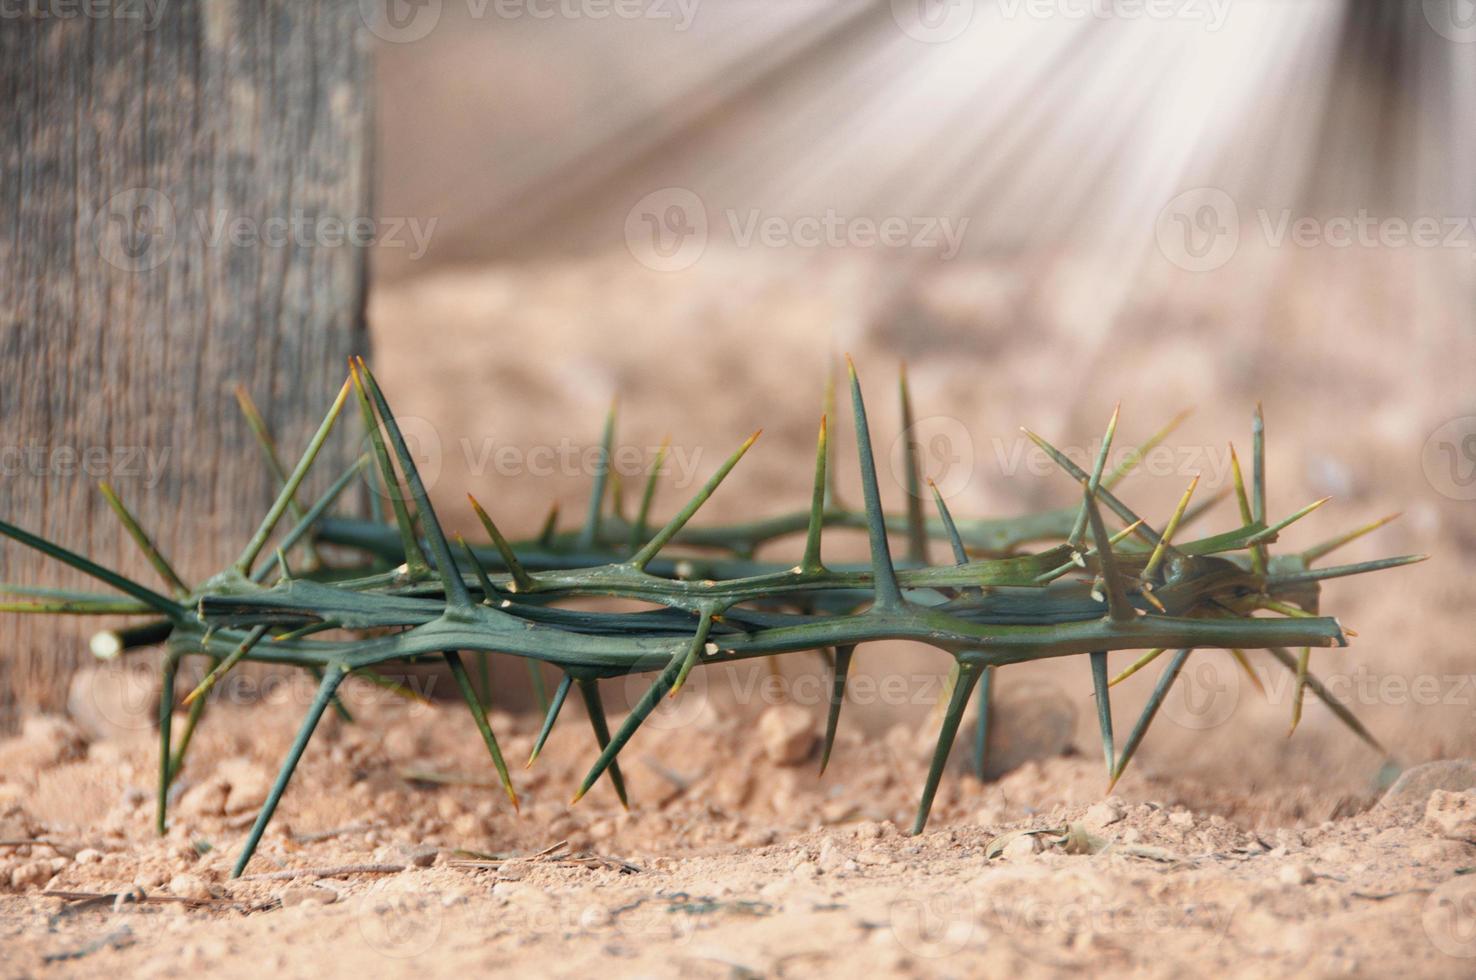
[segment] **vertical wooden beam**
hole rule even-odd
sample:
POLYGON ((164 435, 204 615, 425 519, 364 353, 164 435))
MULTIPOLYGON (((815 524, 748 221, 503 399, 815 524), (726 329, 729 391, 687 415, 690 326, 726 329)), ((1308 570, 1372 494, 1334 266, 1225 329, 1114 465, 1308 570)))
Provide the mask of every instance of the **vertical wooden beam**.
MULTIPOLYGON (((78 16, 21 17, 0 31, 0 512, 8 519, 141 577, 150 575, 93 488, 98 478, 108 478, 188 581, 221 567, 237 552, 276 491, 230 398, 234 382, 249 386, 289 457, 299 452, 345 374, 347 355, 364 350, 365 249, 340 239, 336 223, 369 216, 370 51, 355 0, 204 0, 198 3, 78 4, 78 16)), ((17 709, 59 706, 93 623, 0 616, 0 729, 13 723, 17 709)), ((14 546, 0 552, 0 581, 92 587, 14 546)), ((317 478, 325 484, 353 450, 347 437, 330 446, 317 478)))

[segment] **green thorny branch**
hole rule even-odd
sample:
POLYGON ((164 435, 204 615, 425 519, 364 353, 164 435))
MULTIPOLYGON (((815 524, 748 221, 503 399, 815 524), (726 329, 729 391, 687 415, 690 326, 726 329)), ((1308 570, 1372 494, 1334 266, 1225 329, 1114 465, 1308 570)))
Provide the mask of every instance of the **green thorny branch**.
MULTIPOLYGON (((490 543, 452 549, 388 401, 360 359, 297 464, 288 471, 247 398, 240 400, 282 490, 235 564, 200 585, 185 583, 110 487, 106 499, 168 589, 164 594, 3 521, 0 532, 123 594, 0 586, 0 593, 24 599, 0 607, 11 612, 148 615, 146 622, 93 639, 100 657, 161 641, 166 647, 160 707, 159 830, 164 830, 168 786, 179 774, 211 687, 243 659, 309 670, 318 680, 317 695, 235 863, 235 875, 245 868, 325 710, 349 675, 410 695, 375 668, 430 657, 446 662, 514 807, 518 800, 488 716, 487 656, 500 653, 556 670, 560 678, 532 754, 535 759, 573 686, 579 687, 600 752, 574 797, 579 800, 606 772, 623 804, 626 794, 616 758, 664 696, 676 696, 694 668, 808 650, 826 652, 833 669, 821 771, 830 758, 853 652, 868 641, 913 640, 946 652, 954 661, 940 732, 914 825, 921 832, 972 692, 979 691, 974 763, 982 775, 993 674, 1008 664, 1081 654, 1089 660, 1109 780, 1119 779, 1193 649, 1265 650, 1296 676, 1296 702, 1310 689, 1365 741, 1378 744, 1308 670, 1310 648, 1347 645, 1338 621, 1318 614, 1319 581, 1418 561, 1419 555, 1313 570, 1310 563, 1383 522, 1351 531, 1298 555, 1269 556, 1276 534, 1311 507, 1273 524, 1266 520, 1263 425, 1256 412, 1251 493, 1234 465, 1240 524, 1231 531, 1191 541, 1176 537, 1204 507, 1190 509, 1192 486, 1160 533, 1113 493, 1146 452, 1166 438, 1178 418, 1110 470, 1106 464, 1118 417, 1115 411, 1090 474, 1033 432, 1027 434, 1082 487, 1080 506, 1011 520, 956 520, 933 489, 936 516, 924 520, 916 451, 906 452, 908 507, 903 515, 884 514, 862 389, 851 366, 849 382, 863 504, 859 511, 838 504, 826 417, 821 418, 809 507, 793 515, 728 526, 694 526, 689 522, 759 437, 750 435, 676 514, 653 532, 650 515, 659 459, 629 520, 608 472, 615 436, 614 410, 605 425, 600 470, 582 529, 559 532, 553 513, 536 540, 510 543, 481 504, 470 501, 490 543), (304 508, 296 495, 351 395, 366 426, 369 451, 304 508), (1123 748, 1114 743, 1109 688, 1166 650, 1176 651, 1123 748), (336 499, 359 477, 388 499, 394 526, 327 516, 336 499), (598 681, 642 671, 656 679, 613 731, 606 721, 598 681), (856 566, 826 563, 821 542, 833 526, 866 530, 871 560, 856 566), (191 708, 180 739, 172 739, 176 674, 185 657, 205 657, 211 670, 185 702, 191 708), (756 561, 757 547, 789 534, 804 534, 803 555, 794 565, 756 561), (642 612, 599 612, 562 607, 563 600, 595 596, 626 598, 652 607, 642 612), (1108 681, 1107 654, 1126 649, 1149 651, 1115 680, 1108 681), (359 564, 329 563, 321 544, 360 549, 359 564), (927 564, 929 538, 947 541, 952 562, 927 564), (894 561, 890 535, 906 535, 906 559, 894 561), (307 561, 290 570, 286 556, 300 546, 307 561), (462 657, 479 661, 480 693, 462 657), (1110 534, 1103 508, 1122 525, 1110 534), (1025 543, 1059 542, 1032 553, 1025 543)), ((902 418, 912 418, 904 379, 902 418)))

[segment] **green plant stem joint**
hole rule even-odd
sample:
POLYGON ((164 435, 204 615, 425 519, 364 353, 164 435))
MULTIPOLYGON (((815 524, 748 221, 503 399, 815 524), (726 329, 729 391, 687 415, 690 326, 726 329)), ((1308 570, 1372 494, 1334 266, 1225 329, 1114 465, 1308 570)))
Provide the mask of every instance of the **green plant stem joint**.
MULTIPOLYGON (((1104 472, 1116 412, 1090 475, 1032 434, 1082 489, 1080 504, 1018 519, 955 520, 937 495, 938 516, 924 519, 914 503, 902 514, 884 514, 861 386, 852 368, 850 384, 864 507, 854 512, 835 502, 826 423, 822 420, 810 507, 795 514, 732 525, 691 525, 692 518, 758 437, 750 437, 666 524, 646 534, 654 483, 648 483, 633 523, 606 506, 605 479, 599 478, 584 527, 556 533, 551 524, 533 541, 509 543, 473 499, 489 543, 452 550, 384 394, 361 360, 293 470, 272 462, 283 489, 236 563, 191 590, 108 488, 110 504, 171 592, 168 596, 2 521, 0 533, 95 578, 114 591, 95 593, 7 585, 0 592, 25 599, 0 607, 18 613, 145 615, 144 623, 99 634, 92 647, 99 656, 116 656, 143 645, 166 643, 161 701, 158 830, 166 829, 168 786, 180 771, 211 686, 242 661, 309 670, 318 681, 317 693, 234 866, 243 872, 326 708, 355 673, 395 690, 374 668, 432 658, 448 663, 512 805, 518 800, 484 708, 489 690, 475 691, 463 657, 513 656, 552 666, 561 678, 528 764, 532 764, 574 685, 588 708, 599 754, 575 800, 606 774, 623 804, 627 796, 617 757, 663 696, 680 696, 691 670, 810 650, 835 651, 822 766, 829 762, 854 649, 879 640, 910 640, 944 651, 953 661, 949 698, 913 828, 923 831, 954 741, 977 686, 981 712, 987 709, 999 667, 1078 655, 1089 665, 1110 781, 1118 780, 1191 651, 1204 648, 1265 649, 1366 742, 1378 743, 1287 649, 1346 646, 1338 621, 1319 614, 1320 581, 1410 563, 1420 555, 1314 570, 1310 562, 1383 522, 1338 537, 1301 555, 1269 555, 1267 545, 1309 506, 1276 524, 1265 519, 1260 419, 1256 416, 1252 503, 1236 473, 1243 519, 1231 531, 1193 540, 1170 540, 1205 509, 1187 510, 1188 493, 1161 536, 1112 492, 1131 466, 1104 472), (1112 650, 1178 650, 1120 752, 1114 738, 1106 660, 1112 650), (373 448, 306 509, 294 499, 353 391, 373 448), (334 500, 368 466, 391 497, 395 528, 329 515, 334 500), (654 673, 651 687, 612 732, 599 697, 599 680, 654 673), (827 529, 864 529, 871 548, 868 563, 827 565, 821 557, 827 529), (208 658, 208 679, 190 696, 187 726, 174 738, 175 680, 184 659, 208 658), (326 543, 361 554, 356 563, 311 563, 264 584, 282 555, 300 542, 315 556, 326 543), (756 548, 804 534, 804 555, 794 564, 756 561, 756 548), (650 607, 639 613, 568 609, 565 601, 593 597, 634 600, 650 607), (927 564, 929 539, 947 540, 954 563, 927 564), (907 536, 906 560, 893 561, 889 536, 907 536), (1104 510, 1124 526, 1109 535, 1104 510), (275 533, 271 559, 255 564, 275 533)), ((981 778, 989 725, 978 725, 973 753, 981 778)), ((603 459, 614 450, 614 409, 604 429, 603 459)), ((917 495, 921 474, 911 471, 905 489, 917 495)))

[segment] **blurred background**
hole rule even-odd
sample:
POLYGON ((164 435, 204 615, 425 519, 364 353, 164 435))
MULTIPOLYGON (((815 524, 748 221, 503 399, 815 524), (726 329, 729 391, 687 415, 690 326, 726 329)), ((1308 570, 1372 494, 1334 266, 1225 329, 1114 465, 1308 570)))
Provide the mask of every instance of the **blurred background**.
MULTIPOLYGON (((1476 658, 1469 637, 1476 545, 1476 313, 1472 279, 1476 226, 1476 4, 1400 0, 893 0, 659 0, 493 3, 484 10, 449 2, 409 7, 375 27, 378 212, 435 225, 423 242, 382 243, 373 256, 369 321, 377 362, 402 411, 421 420, 423 460, 439 473, 434 493, 454 516, 468 486, 522 533, 532 533, 553 500, 580 514, 590 474, 575 456, 596 444, 603 410, 616 395, 632 481, 668 433, 698 482, 755 426, 766 434, 704 512, 709 521, 803 507, 825 379, 847 351, 859 365, 880 447, 899 448, 895 375, 907 363, 925 465, 959 516, 1005 516, 1070 503, 1076 490, 1018 435, 1025 424, 1086 461, 1119 400, 1125 449, 1187 407, 1195 412, 1123 495, 1161 521, 1196 472, 1202 497, 1228 489, 1227 440, 1247 451, 1252 408, 1265 404, 1273 516, 1331 493, 1333 502, 1282 536, 1283 547, 1302 547, 1396 510, 1403 519, 1341 552, 1346 560, 1430 551, 1428 564, 1327 585, 1324 606, 1360 632, 1351 649, 1316 653, 1312 664, 1404 762, 1476 752, 1476 658), (561 444, 563 464, 538 463, 561 444)), ((1268 657, 1259 693, 1216 652, 1187 681, 1182 725, 1156 727, 1149 765, 1235 784, 1287 776, 1328 787, 1366 788, 1381 762, 1312 702, 1296 739, 1286 740, 1291 690, 1268 657)), ((1081 747, 1095 739, 1085 664, 1013 668, 999 681, 1050 684, 1076 707, 1081 747)), ((939 656, 899 646, 863 650, 857 664, 878 671, 943 671, 939 656)), ((853 712, 874 733, 927 711, 904 703, 853 712)), ((842 425, 843 494, 857 500, 849 425, 842 425)), ((1128 718, 1153 684, 1148 671, 1119 696, 1128 718)), ((1237 522, 1226 500, 1194 530, 1209 534, 1237 522)), ((683 470, 662 483, 658 507, 682 500, 683 470)), ((882 490, 899 509, 905 492, 895 465, 882 490)))

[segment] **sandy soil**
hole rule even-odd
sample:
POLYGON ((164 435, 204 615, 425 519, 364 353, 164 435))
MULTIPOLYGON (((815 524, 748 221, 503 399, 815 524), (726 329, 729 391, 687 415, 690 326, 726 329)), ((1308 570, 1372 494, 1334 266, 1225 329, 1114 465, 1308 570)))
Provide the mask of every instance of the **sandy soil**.
MULTIPOLYGON (((1200 654, 1112 798, 1106 798, 1084 663, 1017 667, 1001 676, 1000 750, 1016 768, 982 784, 960 770, 945 781, 926 835, 906 837, 934 730, 940 657, 895 643, 863 648, 856 673, 879 685, 847 709, 832 769, 817 779, 814 741, 824 699, 814 656, 786 657, 779 674, 699 672, 624 753, 633 804, 626 814, 603 784, 572 809, 566 803, 594 752, 573 704, 536 767, 515 774, 523 806, 515 815, 496 787, 470 719, 454 704, 409 705, 356 685, 348 699, 359 723, 325 723, 243 881, 224 877, 310 694, 299 684, 213 706, 176 790, 168 836, 153 835, 152 679, 147 660, 79 677, 69 719, 37 719, 0 749, 0 973, 439 975, 506 968, 562 975, 804 975, 874 971, 931 975, 1180 974, 1469 976, 1476 958, 1475 766, 1420 762, 1476 756, 1476 691, 1468 642, 1476 514, 1427 453, 1443 428, 1468 417, 1473 338, 1446 320, 1458 282, 1440 269, 1363 269, 1357 256, 1293 260, 1294 273, 1259 288, 1141 271, 1129 284, 1063 257, 1024 268, 980 265, 925 271, 914 286, 883 289, 869 264, 840 256, 789 265, 714 254, 685 276, 661 278, 620 255, 542 268, 442 275, 376 298, 377 364, 397 412, 422 419, 435 497, 456 529, 471 532, 460 494, 475 488, 505 526, 531 531, 551 498, 577 513, 587 474, 492 468, 477 437, 520 450, 591 443, 609 396, 623 394, 622 441, 653 448, 668 431, 703 476, 756 425, 766 437, 712 501, 711 520, 787 509, 803 502, 825 361, 838 349, 856 353, 884 446, 897 431, 890 372, 906 357, 919 411, 970 463, 949 500, 958 514, 1005 514, 1069 501, 1069 480, 1010 463, 1015 427, 1024 423, 1087 452, 1119 395, 1129 444, 1186 404, 1199 410, 1175 441, 1167 473, 1133 479, 1125 493, 1150 513, 1165 513, 1195 470, 1216 490, 1212 455, 1231 436, 1243 447, 1254 401, 1268 406, 1273 515, 1330 492, 1339 499, 1286 535, 1283 546, 1305 545, 1397 509, 1406 519, 1343 552, 1346 561, 1430 551, 1430 563, 1328 587, 1325 607, 1360 633, 1350 649, 1317 654, 1312 663, 1388 747, 1390 759, 1349 738, 1326 708, 1310 702, 1295 738, 1286 738, 1291 689, 1270 662, 1255 660, 1259 689, 1214 651, 1200 654), (46 891, 145 897, 75 902, 46 891), (1400 767, 1391 803, 1377 802, 1400 767)), ((537 720, 522 710, 493 720, 511 759, 526 758, 537 720)), ((1122 686, 1116 709, 1125 729, 1153 683, 1147 673, 1122 686)), ((499 672, 499 704, 517 709, 521 669, 499 672)), ((633 691, 612 684, 605 697, 617 712, 633 691)), ((663 486, 662 507, 686 494, 663 486)))

